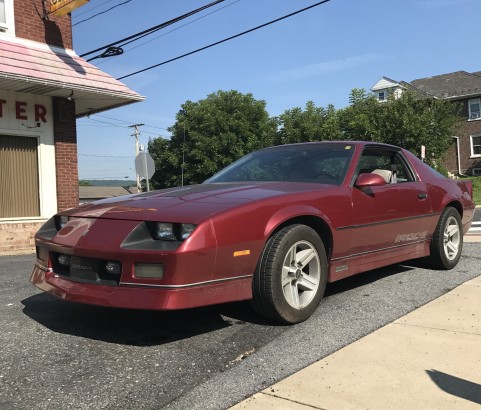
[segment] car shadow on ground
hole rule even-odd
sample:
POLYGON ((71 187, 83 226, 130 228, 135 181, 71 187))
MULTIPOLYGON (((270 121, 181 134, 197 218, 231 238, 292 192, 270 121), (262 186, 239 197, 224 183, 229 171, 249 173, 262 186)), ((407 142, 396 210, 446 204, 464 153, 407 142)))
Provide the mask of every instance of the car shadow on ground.
MULTIPOLYGON (((149 346, 165 344, 199 335, 217 331, 230 326, 247 324, 255 326, 276 327, 281 327, 285 325, 264 319, 255 313, 248 302, 238 302, 198 308, 175 311, 154 311, 110 308, 106 307, 87 305, 64 301, 46 293, 40 293, 22 300, 24 314, 52 331, 117 344, 137 346, 149 346)), ((394 265, 388 267, 367 272, 327 285, 325 296, 327 297, 361 287, 386 277, 413 269, 409 266, 394 265)))
POLYGON ((137 346, 150 346, 168 343, 219 330, 232 325, 227 321, 212 307, 164 312, 142 310, 120 309, 66 302, 48 294, 41 293, 22 300, 23 307, 23 313, 38 323, 55 332, 118 344, 137 346))
POLYGON ((328 283, 326 289, 324 296, 326 297, 344 292, 373 283, 384 278, 415 269, 413 265, 407 265, 403 264, 401 265, 392 265, 385 267, 361 273, 332 283, 328 283))

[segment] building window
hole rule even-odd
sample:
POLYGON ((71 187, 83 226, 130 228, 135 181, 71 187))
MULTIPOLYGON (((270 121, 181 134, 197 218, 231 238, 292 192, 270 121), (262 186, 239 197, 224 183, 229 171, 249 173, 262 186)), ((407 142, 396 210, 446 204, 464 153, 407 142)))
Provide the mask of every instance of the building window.
POLYGON ((481 98, 476 98, 478 99, 473 99, 469 100, 468 104, 469 108, 469 119, 477 119, 481 118, 481 98))
POLYGON ((475 176, 481 176, 481 168, 473 168, 472 171, 472 175, 475 176))
POLYGON ((40 215, 39 194, 38 161, 38 143, 37 138, 16 136, 0 135, 0 188, 0 218, 11 218, 36 217, 40 215))
POLYGON ((471 136, 471 156, 474 157, 481 157, 481 135, 473 135, 475 136, 471 136))
POLYGON ((6 21, 5 4, 5 0, 0 0, 0 25, 2 25, 6 26, 6 21))
POLYGON ((386 92, 384 91, 380 91, 377 93, 378 101, 385 101, 386 99, 386 92))
POLYGON ((15 35, 14 28, 13 1, 14 0, 0 0, 0 34, 6 34, 14 36, 15 35))

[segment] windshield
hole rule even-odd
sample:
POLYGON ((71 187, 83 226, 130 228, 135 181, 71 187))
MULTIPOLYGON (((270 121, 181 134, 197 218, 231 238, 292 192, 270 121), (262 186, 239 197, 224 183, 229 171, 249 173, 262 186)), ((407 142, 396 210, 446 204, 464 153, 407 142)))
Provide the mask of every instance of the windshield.
POLYGON ((354 145, 331 143, 314 143, 312 144, 304 144, 280 146, 261 150, 247 155, 221 171, 206 181, 206 183, 222 182, 267 181, 306 182, 339 185, 343 182, 346 173, 354 150, 354 145))

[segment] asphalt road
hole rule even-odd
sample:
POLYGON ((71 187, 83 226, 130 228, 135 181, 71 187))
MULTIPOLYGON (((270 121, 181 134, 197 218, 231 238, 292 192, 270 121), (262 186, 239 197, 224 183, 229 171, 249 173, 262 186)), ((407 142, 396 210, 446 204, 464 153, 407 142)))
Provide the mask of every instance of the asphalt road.
POLYGON ((178 312, 152 312, 108 309, 65 302, 40 292, 27 281, 34 259, 33 255, 0 258, 0 396, 0 409, 120 409, 127 408, 156 409, 223 409, 262 389, 373 331, 454 288, 460 284, 481 274, 479 268, 481 261, 481 243, 466 243, 460 263, 453 271, 444 272, 426 269, 419 263, 398 265, 362 274, 328 286, 327 294, 313 317, 299 325, 288 327, 262 321, 250 309, 248 303, 238 303, 178 312))

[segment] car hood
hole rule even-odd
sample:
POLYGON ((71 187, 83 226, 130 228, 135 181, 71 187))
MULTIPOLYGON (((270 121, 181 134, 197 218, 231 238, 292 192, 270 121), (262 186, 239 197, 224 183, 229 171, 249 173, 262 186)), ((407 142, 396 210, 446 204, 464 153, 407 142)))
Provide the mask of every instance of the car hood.
POLYGON ((161 220, 165 222, 173 222, 196 223, 215 214, 255 201, 262 201, 274 197, 297 194, 301 192, 315 192, 321 190, 331 190, 335 188, 331 185, 276 182, 247 184, 223 183, 201 184, 167 189, 145 193, 111 198, 84 205, 61 213, 65 215, 79 217, 138 220, 161 220))

